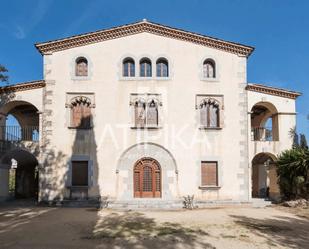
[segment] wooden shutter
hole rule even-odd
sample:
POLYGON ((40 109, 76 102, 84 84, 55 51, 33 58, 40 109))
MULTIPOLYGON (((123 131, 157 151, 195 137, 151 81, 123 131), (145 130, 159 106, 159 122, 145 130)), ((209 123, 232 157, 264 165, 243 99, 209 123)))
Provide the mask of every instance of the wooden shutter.
POLYGON ((80 126, 81 125, 82 111, 80 104, 76 104, 76 105, 72 107, 71 112, 72 110, 71 121, 71 127, 75 127, 76 128, 80 126))
POLYGON ((148 104, 147 113, 147 125, 150 126, 154 126, 152 127, 158 126, 158 111, 157 104, 154 102, 152 102, 148 104))
POLYGON ((72 186, 88 186, 88 161, 72 161, 72 186))
POLYGON ((91 127, 91 109, 87 104, 83 104, 82 107, 82 114, 81 127, 86 129, 91 127))
POLYGON ((135 126, 138 127, 144 127, 145 125, 145 119, 146 121, 145 112, 145 103, 139 102, 135 104, 135 126))
POLYGON ((201 182, 202 186, 218 186, 218 167, 217 162, 202 162, 201 167, 201 182))
POLYGON ((214 128, 215 127, 219 127, 219 110, 218 106, 214 105, 215 104, 210 104, 209 107, 209 114, 210 118, 209 119, 210 121, 209 126, 214 128))
POLYGON ((208 114, 207 107, 208 105, 207 104, 203 104, 201 107, 200 112, 200 118, 201 126, 207 127, 208 114))
POLYGON ((80 59, 78 59, 76 63, 76 76, 87 76, 88 74, 88 63, 86 59, 82 58, 80 59))

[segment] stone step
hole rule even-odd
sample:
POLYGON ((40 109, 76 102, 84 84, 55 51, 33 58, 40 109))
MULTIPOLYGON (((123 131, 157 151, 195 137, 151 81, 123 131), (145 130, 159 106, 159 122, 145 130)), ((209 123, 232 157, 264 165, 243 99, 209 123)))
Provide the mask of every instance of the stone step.
POLYGON ((43 203, 40 204, 45 205, 57 207, 78 207, 76 208, 83 207, 100 208, 100 202, 97 200, 64 200, 60 201, 56 201, 43 203))
POLYGON ((272 202, 269 200, 261 198, 252 198, 252 207, 257 208, 264 208, 272 205, 272 202))
MULTIPOLYGON (((147 200, 130 200, 126 201, 114 200, 107 200, 108 205, 107 206, 108 208, 115 209, 133 209, 131 210, 138 209, 183 209, 184 205, 183 204, 183 200, 155 200, 149 199, 147 200)), ((232 200, 218 200, 214 201, 195 201, 194 204, 194 208, 208 208, 222 206, 236 206, 234 205, 250 206, 249 202, 236 201, 232 200)))
POLYGON ((151 200, 139 200, 121 201, 115 200, 113 201, 107 201, 108 203, 107 208, 116 209, 129 209, 133 210, 140 209, 181 209, 183 206, 182 201, 175 200, 175 201, 162 201, 155 200, 157 201, 151 200))

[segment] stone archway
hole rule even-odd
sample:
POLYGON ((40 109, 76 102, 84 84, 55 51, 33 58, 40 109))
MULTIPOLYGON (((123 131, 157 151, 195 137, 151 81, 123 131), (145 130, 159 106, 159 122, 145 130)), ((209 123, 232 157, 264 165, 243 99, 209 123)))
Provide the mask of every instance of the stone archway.
POLYGON ((1 106, 0 111, 0 141, 6 140, 13 141, 29 141, 38 140, 39 124, 39 117, 38 108, 32 104, 25 101, 13 100, 1 106), (18 121, 19 125, 12 125, 6 118, 11 115, 18 121))
POLYGON ((29 102, 22 100, 16 100, 13 98, 1 103, 0 108, 0 199, 6 199, 10 197, 27 198, 36 196, 38 189, 37 167, 38 163, 36 157, 39 153, 39 112, 37 107, 29 102), (18 122, 13 124, 7 116, 12 115, 18 122), (12 170, 12 160, 17 163, 17 168, 12 170), (14 185, 14 193, 11 193, 12 185, 14 185), (15 175, 14 183, 11 182, 15 175))
POLYGON ((20 198, 37 198, 38 192, 38 161, 36 157, 28 151, 21 149, 14 149, 7 152, 1 159, 0 164, 0 168, 2 172, 2 178, 1 186, 4 190, 0 192, 2 196, 20 198), (12 187, 13 187, 14 191, 15 192, 11 193, 10 192, 12 187), (12 186, 9 187, 9 185, 14 185, 12 186))
POLYGON ((117 199, 122 200, 134 200, 134 181, 132 176, 134 175, 134 168, 137 162, 141 159, 146 158, 150 158, 154 160, 159 165, 160 169, 161 182, 160 195, 162 200, 174 200, 178 198, 178 182, 177 175, 178 177, 177 165, 175 160, 173 156, 167 149, 160 145, 153 143, 140 143, 132 146, 123 152, 119 159, 117 166, 117 171, 116 171, 118 175, 117 180, 117 199))
POLYGON ((255 155, 252 161, 252 171, 251 175, 252 179, 252 198, 268 198, 275 199, 279 197, 280 193, 277 181, 276 166, 275 164, 276 158, 273 154, 269 153, 260 153, 255 155))
POLYGON ((251 124, 252 140, 255 141, 278 141, 279 139, 279 134, 278 113, 277 109, 272 103, 268 102, 258 102, 252 107, 251 112, 251 124))

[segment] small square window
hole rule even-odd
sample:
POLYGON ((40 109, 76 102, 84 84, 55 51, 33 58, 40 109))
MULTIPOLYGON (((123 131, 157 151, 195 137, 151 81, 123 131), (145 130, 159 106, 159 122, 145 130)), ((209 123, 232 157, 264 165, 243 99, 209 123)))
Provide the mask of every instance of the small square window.
POLYGON ((204 186, 210 186, 217 187, 218 185, 218 163, 216 162, 205 162, 205 161, 201 163, 201 185, 204 186))
POLYGON ((88 186, 88 161, 72 161, 72 186, 88 186))

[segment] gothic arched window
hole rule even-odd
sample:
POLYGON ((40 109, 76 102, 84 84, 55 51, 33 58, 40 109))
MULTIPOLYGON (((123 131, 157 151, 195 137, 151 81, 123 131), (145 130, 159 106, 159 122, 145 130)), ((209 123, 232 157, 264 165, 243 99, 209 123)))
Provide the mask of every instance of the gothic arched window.
POLYGON ((165 58, 161 58, 157 60, 156 65, 156 76, 159 77, 168 77, 169 75, 168 62, 165 58))
POLYGON ((206 59, 203 63, 203 77, 206 78, 216 78, 216 68, 215 61, 211 59, 206 59))
POLYGON ((219 128, 220 126, 219 119, 220 113, 219 104, 216 100, 212 99, 206 99, 202 101, 199 107, 200 109, 200 122, 203 127, 210 128, 219 128))
POLYGON ((152 65, 150 59, 146 58, 144 58, 140 60, 140 76, 143 77, 151 77, 152 75, 152 65))
POLYGON ((133 59, 131 58, 127 58, 123 60, 123 77, 134 77, 135 75, 135 63, 133 59))
POLYGON ((79 96, 72 99, 70 107, 71 109, 71 118, 70 127, 74 128, 87 129, 91 128, 91 101, 87 97, 79 96))
POLYGON ((76 59, 75 68, 75 72, 76 76, 88 76, 88 63, 87 59, 83 57, 80 57, 76 59))

